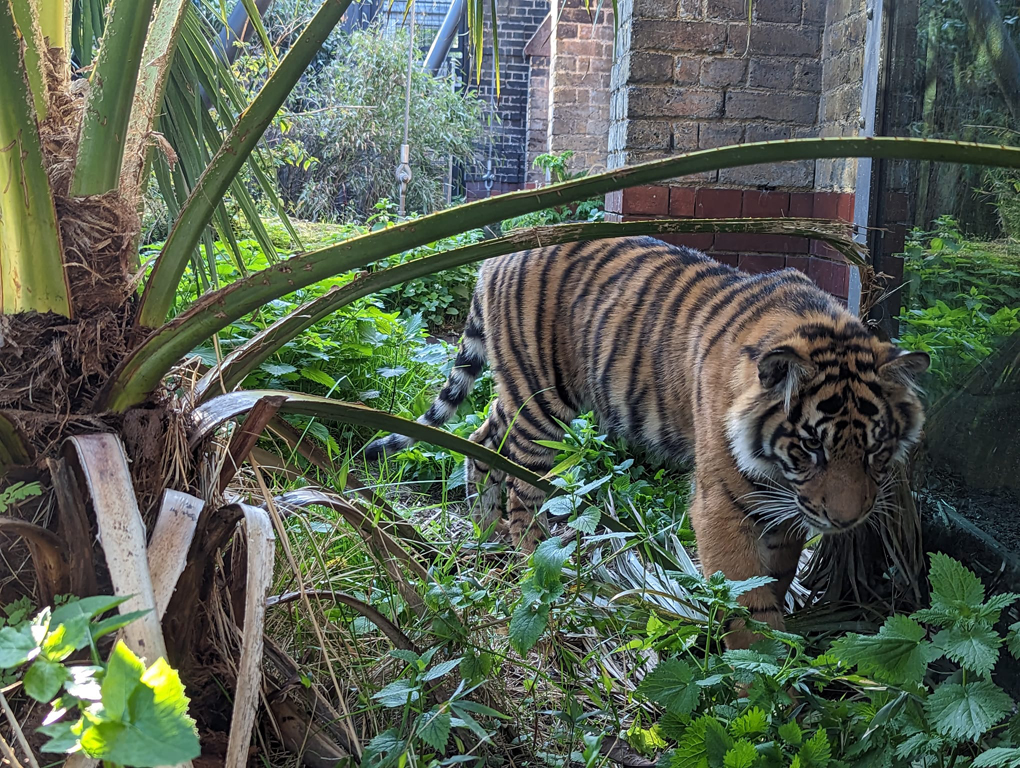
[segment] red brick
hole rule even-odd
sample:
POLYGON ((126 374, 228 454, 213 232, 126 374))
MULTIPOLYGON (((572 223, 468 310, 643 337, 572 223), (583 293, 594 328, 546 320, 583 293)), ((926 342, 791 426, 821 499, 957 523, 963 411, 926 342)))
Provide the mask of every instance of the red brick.
POLYGON ((813 217, 814 193, 809 193, 799 192, 790 194, 790 201, 789 216, 794 217, 813 217))
POLYGON ((845 261, 843 255, 826 243, 818 240, 811 240, 810 253, 814 256, 820 257, 829 260, 838 262, 845 261))
POLYGON ((807 241, 800 238, 777 235, 767 235, 743 233, 718 233, 716 237, 715 246, 717 250, 759 254, 764 253, 790 253, 807 252, 808 248, 807 241))
POLYGON ((679 218, 689 218, 695 216, 695 204, 696 192, 695 188, 689 187, 671 187, 669 193, 669 216, 679 218))
POLYGON ((851 193, 840 193, 838 201, 838 218, 843 221, 852 222, 854 217, 855 194, 851 193))
POLYGON ((742 191, 725 189, 697 189, 695 214, 696 218, 732 218, 739 217, 742 205, 742 191))
POLYGON ((743 201, 742 216, 753 218, 778 218, 789 216, 790 200, 790 194, 783 192, 771 192, 752 190, 746 190, 743 194, 743 201))
POLYGON ((741 270, 752 273, 766 272, 780 270, 785 267, 785 257, 780 255, 752 254, 740 254, 738 265, 741 270))
POLYGON ((669 206, 669 187, 648 185, 623 190, 623 204, 622 213, 627 214, 652 215, 667 215, 669 206))
POLYGON ((786 256, 786 267, 795 269, 806 274, 810 263, 810 257, 806 256, 786 256))
POLYGON ((663 234, 658 238, 668 243, 679 246, 683 246, 701 251, 709 251, 713 247, 714 235, 710 233, 695 233, 685 234, 675 233, 673 234, 663 234))
POLYGON ((813 216, 817 218, 822 218, 836 220, 839 215, 839 193, 833 192, 818 192, 814 194, 813 212, 813 216))
POLYGON ((813 257, 808 268, 808 275, 819 287, 836 296, 847 298, 849 291, 849 265, 829 261, 823 258, 813 257))
POLYGON ((733 267, 738 267, 739 256, 737 254, 717 253, 711 253, 711 257, 718 262, 733 267))

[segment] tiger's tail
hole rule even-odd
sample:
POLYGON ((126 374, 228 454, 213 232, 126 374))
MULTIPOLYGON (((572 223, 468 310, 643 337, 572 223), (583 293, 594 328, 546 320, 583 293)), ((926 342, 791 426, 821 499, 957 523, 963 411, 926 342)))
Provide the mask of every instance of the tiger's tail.
MULTIPOLYGON (((482 316, 477 301, 473 301, 459 345, 453 368, 440 393, 425 413, 417 419, 418 423, 435 427, 442 426, 452 418, 468 395, 487 362, 482 316)), ((364 450, 364 457, 371 462, 386 454, 391 454, 412 446, 417 440, 398 434, 391 434, 368 444, 364 450)))

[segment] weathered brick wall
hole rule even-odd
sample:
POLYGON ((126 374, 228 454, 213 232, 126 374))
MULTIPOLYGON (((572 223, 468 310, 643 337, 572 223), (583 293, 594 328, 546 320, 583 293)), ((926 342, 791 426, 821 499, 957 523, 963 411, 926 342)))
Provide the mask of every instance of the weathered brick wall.
POLYGON ((540 184, 546 180, 544 172, 534 167, 536 157, 549 151, 548 123, 550 106, 549 97, 549 76, 552 24, 552 16, 548 14, 524 49, 529 62, 529 83, 527 125, 527 183, 540 184))
MULTIPOLYGON (((527 130, 529 63, 524 51, 526 45, 549 12, 549 0, 497 0, 500 77, 500 92, 496 102, 496 113, 500 119, 492 124, 495 182, 492 192, 497 194, 524 186, 528 172, 527 153, 527 130)), ((490 6, 486 2, 484 30, 486 49, 483 55, 481 83, 475 81, 476 66, 474 61, 469 62, 470 89, 487 103, 495 96, 492 80, 492 63, 490 6)), ((466 172, 466 185, 469 198, 484 196, 486 192, 483 181, 488 153, 487 140, 480 148, 481 161, 466 172)))
POLYGON ((562 8, 553 14, 550 52, 548 142, 549 152, 574 151, 570 166, 576 170, 606 168, 609 125, 610 80, 613 57, 613 19, 611 3, 604 3, 597 16, 593 15, 598 3, 592 3, 590 12, 582 0, 562 0, 562 8))
MULTIPOLYGON (((822 51, 822 84, 818 136, 855 136, 860 129, 863 62, 867 21, 865 0, 831 0, 827 3, 822 51)), ((850 191, 855 188, 857 159, 835 159, 816 161, 816 187, 823 190, 850 191)))

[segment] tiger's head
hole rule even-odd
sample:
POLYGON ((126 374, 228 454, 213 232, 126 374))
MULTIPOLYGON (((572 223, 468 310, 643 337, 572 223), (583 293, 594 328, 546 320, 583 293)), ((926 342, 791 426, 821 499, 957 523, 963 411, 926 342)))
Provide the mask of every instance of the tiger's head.
POLYGON ((847 530, 865 521, 873 511, 886 505, 895 483, 897 465, 902 464, 920 436, 924 418, 916 381, 931 363, 925 352, 909 352, 874 337, 855 320, 829 327, 825 324, 804 324, 779 339, 743 349, 744 360, 736 374, 742 393, 727 414, 727 434, 732 452, 742 473, 766 486, 752 503, 768 525, 796 519, 825 534, 847 530))

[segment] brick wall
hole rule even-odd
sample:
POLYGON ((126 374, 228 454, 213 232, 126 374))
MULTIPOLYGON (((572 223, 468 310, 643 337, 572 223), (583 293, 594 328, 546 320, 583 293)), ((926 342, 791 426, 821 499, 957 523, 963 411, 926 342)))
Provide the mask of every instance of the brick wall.
POLYGON ((548 152, 574 151, 570 166, 576 170, 606 168, 609 125, 610 77, 613 57, 613 17, 611 4, 606 2, 595 17, 594 12, 598 4, 591 4, 590 12, 583 0, 561 0, 560 10, 552 14, 551 55, 551 70, 549 76, 548 152))
MULTIPOLYGON (((830 0, 826 6, 822 54, 822 83, 818 132, 819 136, 855 136, 860 128, 860 113, 865 34, 867 23, 865 4, 857 0, 830 0)), ((857 159, 833 159, 816 161, 816 187, 825 190, 847 191, 855 189, 857 159)))
MULTIPOLYGON (((493 194, 523 187, 528 173, 527 152, 527 130, 529 63, 524 49, 549 11, 549 0, 497 0, 500 76, 500 92, 496 102, 497 121, 490 128, 493 139, 495 180, 493 194)), ((481 83, 475 80, 476 66, 474 61, 468 62, 469 88, 487 103, 495 96, 492 80, 492 66, 490 5, 486 2, 484 30, 486 46, 482 62, 481 83)), ((486 171, 488 141, 480 147, 480 162, 466 171, 466 187, 469 198, 484 196, 486 192, 482 178, 486 171)))
POLYGON ((549 98, 549 77, 552 25, 552 15, 547 15, 525 48, 525 53, 529 63, 529 80, 527 126, 527 182, 538 185, 546 181, 544 172, 534 167, 534 161, 536 157, 549 151, 548 122, 550 105, 549 98))

